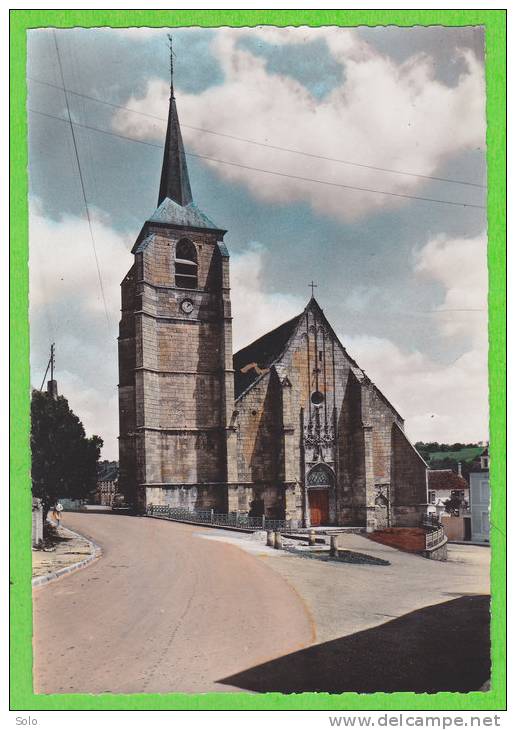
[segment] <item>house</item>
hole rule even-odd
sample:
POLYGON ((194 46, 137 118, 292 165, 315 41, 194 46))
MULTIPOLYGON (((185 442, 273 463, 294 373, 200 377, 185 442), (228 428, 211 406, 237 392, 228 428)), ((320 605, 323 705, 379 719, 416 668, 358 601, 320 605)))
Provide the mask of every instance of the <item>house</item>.
POLYGON ((98 463, 97 476, 97 483, 95 493, 95 503, 104 506, 112 506, 114 498, 118 490, 118 462, 114 461, 103 461, 98 463))
POLYGON ((488 543, 490 538, 490 522, 489 518, 490 510, 490 491, 489 468, 489 449, 487 446, 478 459, 475 466, 475 470, 470 473, 470 504, 472 524, 472 533, 471 537, 472 541, 477 542, 488 543))
POLYGON ((445 511, 445 504, 448 500, 453 499, 460 500, 461 506, 456 510, 466 510, 469 506, 469 487, 467 482, 460 474, 456 473, 451 469, 438 469, 434 470, 430 469, 428 472, 428 497, 429 505, 428 512, 433 513, 440 514, 445 511))

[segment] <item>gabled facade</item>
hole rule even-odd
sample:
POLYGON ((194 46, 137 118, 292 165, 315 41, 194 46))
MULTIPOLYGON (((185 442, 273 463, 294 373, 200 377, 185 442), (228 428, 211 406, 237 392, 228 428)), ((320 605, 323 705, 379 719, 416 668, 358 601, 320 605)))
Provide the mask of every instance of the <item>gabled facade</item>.
POLYGON ((303 313, 234 355, 236 401, 235 406, 239 485, 230 491, 232 509, 287 518, 302 526, 323 524, 367 526, 369 530, 387 526, 418 524, 427 509, 427 466, 403 433, 403 419, 347 353, 328 322, 316 300, 312 298, 303 313))
POLYGON ((119 337, 120 489, 141 513, 150 504, 243 513, 289 520, 300 527, 321 524, 364 526, 369 530, 390 525, 418 525, 427 508, 427 466, 404 435, 403 419, 346 352, 313 296, 302 313, 232 356, 229 256, 223 240, 225 234, 193 202, 174 96, 172 87, 168 125, 157 210, 145 223, 132 250, 135 262, 122 283, 122 312, 119 337))

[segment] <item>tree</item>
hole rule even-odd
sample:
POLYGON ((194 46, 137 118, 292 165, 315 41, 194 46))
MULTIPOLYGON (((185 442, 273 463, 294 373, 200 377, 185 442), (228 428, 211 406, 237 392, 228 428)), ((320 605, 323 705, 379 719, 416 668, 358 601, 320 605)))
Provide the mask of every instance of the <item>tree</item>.
POLYGON ((83 499, 95 488, 97 465, 103 441, 98 435, 87 439, 82 422, 69 407, 67 399, 62 396, 55 399, 47 393, 34 390, 32 394, 31 409, 32 490, 33 496, 41 498, 45 516, 49 509, 60 498, 83 499))
POLYGON ((459 515, 459 511, 461 506, 463 502, 460 498, 456 496, 452 496, 450 499, 446 500, 444 504, 445 510, 448 514, 453 515, 459 515))

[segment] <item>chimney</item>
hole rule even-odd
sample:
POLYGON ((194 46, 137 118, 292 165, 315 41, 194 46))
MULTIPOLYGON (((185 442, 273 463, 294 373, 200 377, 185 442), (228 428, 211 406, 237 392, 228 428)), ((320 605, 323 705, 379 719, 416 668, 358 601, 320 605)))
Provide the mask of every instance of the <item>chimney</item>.
POLYGON ((460 462, 459 461, 457 465, 458 471, 458 476, 461 477, 462 477, 462 463, 460 462))
POLYGON ((55 400, 57 400, 58 396, 58 394, 57 381, 53 379, 47 382, 47 393, 55 400))

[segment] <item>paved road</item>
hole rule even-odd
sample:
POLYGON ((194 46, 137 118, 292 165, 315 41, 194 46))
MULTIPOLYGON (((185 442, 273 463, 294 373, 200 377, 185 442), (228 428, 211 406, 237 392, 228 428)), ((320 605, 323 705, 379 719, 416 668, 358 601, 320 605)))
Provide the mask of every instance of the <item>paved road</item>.
POLYGON ((64 522, 67 526, 95 540, 103 548, 103 556, 89 567, 34 590, 35 657, 34 680, 36 693, 99 693, 236 691, 233 687, 218 681, 257 665, 308 646, 314 641, 313 627, 303 602, 293 588, 265 562, 233 545, 198 538, 199 528, 156 520, 117 515, 66 513, 64 522))
POLYGON ((489 678, 490 669, 489 548, 464 545, 450 545, 448 562, 433 561, 374 542, 361 535, 343 534, 339 536, 340 547, 379 560, 382 564, 367 564, 327 562, 260 547, 242 535, 203 530, 202 536, 212 542, 223 540, 238 544, 274 569, 296 589, 313 617, 317 634, 317 644, 223 679, 230 685, 258 692, 277 691, 289 693, 307 691, 344 692, 402 691, 423 692, 450 691, 461 692, 478 690, 489 678))
POLYGON ((339 538, 339 547, 390 562, 387 566, 344 564, 306 559, 290 556, 280 559, 276 558, 277 551, 270 551, 269 558, 262 558, 294 587, 303 598, 314 618, 318 642, 325 642, 375 627, 392 619, 399 618, 417 610, 465 596, 486 595, 490 593, 490 549, 486 547, 461 545, 449 545, 448 562, 429 560, 417 555, 406 553, 372 541, 362 535, 342 534, 339 538))

